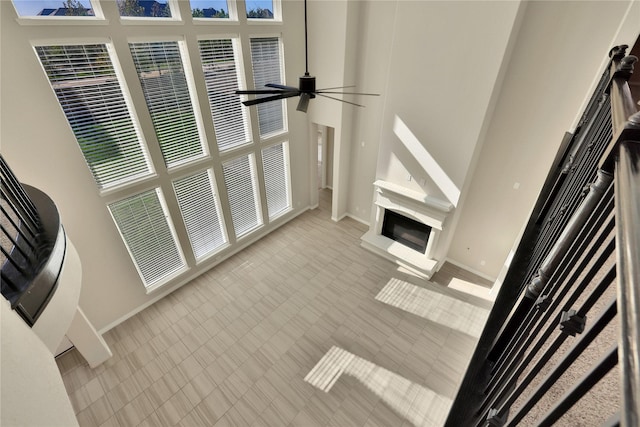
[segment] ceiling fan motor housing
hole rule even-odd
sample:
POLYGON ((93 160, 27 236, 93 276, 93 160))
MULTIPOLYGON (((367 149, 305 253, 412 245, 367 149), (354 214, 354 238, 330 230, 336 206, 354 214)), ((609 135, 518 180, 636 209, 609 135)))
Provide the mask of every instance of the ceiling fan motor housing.
POLYGON ((316 80, 315 76, 311 76, 307 74, 303 76, 299 77, 299 91, 302 93, 306 93, 310 95, 310 98, 316 98, 314 93, 316 89, 316 80))

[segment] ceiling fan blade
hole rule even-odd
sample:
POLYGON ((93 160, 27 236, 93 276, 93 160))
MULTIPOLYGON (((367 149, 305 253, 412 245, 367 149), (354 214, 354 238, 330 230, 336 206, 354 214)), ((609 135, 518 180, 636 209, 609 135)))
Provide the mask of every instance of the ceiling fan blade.
POLYGON ((296 110, 299 111, 306 113, 308 108, 310 97, 311 96, 307 93, 303 93, 300 95, 300 99, 297 107, 296 110))
MULTIPOLYGON (((256 95, 261 94, 280 94, 288 92, 289 91, 278 90, 272 89, 270 90, 237 90, 236 89, 235 94, 240 95, 245 95, 252 94, 256 95)), ((297 93, 297 88, 296 91, 297 93)))
POLYGON ((317 95, 334 100, 349 104, 360 107, 365 107, 364 105, 358 104, 348 101, 347 101, 337 98, 325 95, 321 93, 317 93, 317 95))
POLYGON ((298 96, 300 92, 280 92, 279 95, 270 96, 266 97, 258 98, 251 100, 243 101, 242 104, 246 106, 250 106, 272 101, 298 96))
POLYGON ((331 91, 319 90, 321 91, 317 91, 314 93, 334 94, 340 94, 357 95, 376 96, 380 96, 380 94, 370 93, 350 92, 339 92, 331 91))
POLYGON ((296 91, 300 90, 298 88, 289 86, 271 83, 267 83, 269 84, 265 84, 266 87, 282 89, 282 90, 291 91, 296 91))
POLYGON ((354 85, 348 85, 350 86, 335 87, 325 88, 317 89, 318 91, 333 90, 338 89, 353 88, 356 86, 354 85))

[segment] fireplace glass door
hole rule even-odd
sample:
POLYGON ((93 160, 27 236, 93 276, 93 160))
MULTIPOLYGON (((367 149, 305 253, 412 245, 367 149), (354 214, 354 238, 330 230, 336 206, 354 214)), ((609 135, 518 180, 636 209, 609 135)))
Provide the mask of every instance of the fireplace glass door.
POLYGON ((382 235, 391 239, 423 254, 425 253, 429 236, 431 231, 431 227, 425 224, 419 222, 388 209, 385 210, 382 231, 382 235))

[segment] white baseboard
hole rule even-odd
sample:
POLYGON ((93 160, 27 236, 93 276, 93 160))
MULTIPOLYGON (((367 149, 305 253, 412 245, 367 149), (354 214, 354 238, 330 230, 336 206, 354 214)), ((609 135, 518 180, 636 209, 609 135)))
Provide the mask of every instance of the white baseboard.
POLYGON ((223 262, 227 259, 241 251, 258 240, 266 236, 280 227, 296 218, 298 216, 312 209, 312 205, 306 208, 294 213, 285 221, 283 221, 276 225, 267 232, 245 242, 239 247, 234 250, 227 253, 211 266, 201 271, 188 275, 177 283, 168 286, 150 300, 131 311, 108 324, 99 330, 98 334, 102 335, 152 305, 172 292, 185 285, 223 262))
POLYGON ((369 227, 370 226, 370 222, 364 220, 351 214, 352 213, 346 213, 345 216, 350 218, 360 223, 369 227))
POLYGON ((476 270, 464 264, 454 260, 446 256, 445 261, 450 263, 458 267, 468 271, 472 273, 493 283, 495 283, 496 279, 495 277, 492 277, 482 272, 476 270))

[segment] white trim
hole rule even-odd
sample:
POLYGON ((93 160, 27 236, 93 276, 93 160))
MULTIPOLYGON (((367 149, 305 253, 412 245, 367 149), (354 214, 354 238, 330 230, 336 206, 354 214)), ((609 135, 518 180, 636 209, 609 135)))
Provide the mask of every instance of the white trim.
POLYGON ((364 225, 369 226, 370 226, 370 222, 364 220, 348 212, 341 218, 348 217, 364 225))
MULTIPOLYGON (((113 43, 113 40, 109 37, 101 37, 91 37, 69 38, 68 37, 62 38, 42 38, 30 39, 30 42, 33 48, 38 47, 43 47, 60 45, 65 46, 71 46, 93 44, 101 44, 108 45, 113 43)), ((109 59, 113 61, 113 57, 109 59)))
POLYGON ((100 26, 109 24, 109 20, 103 18, 91 17, 77 17, 71 18, 61 17, 57 18, 53 17, 20 17, 15 19, 20 26, 57 26, 100 25, 100 26))
POLYGON ((369 230, 361 238, 361 246, 394 262, 422 278, 430 279, 435 272, 440 268, 442 261, 437 259, 441 233, 448 217, 453 208, 452 204, 433 196, 407 189, 399 185, 377 179, 374 183, 374 210, 373 223, 369 226, 369 230), (382 232, 385 210, 391 210, 428 226, 431 228, 424 253, 412 249, 402 244, 382 235, 382 232))
POLYGON ((458 267, 476 275, 491 282, 495 284, 496 278, 476 270, 460 262, 454 260, 446 256, 445 261, 450 263, 457 267, 458 267))

